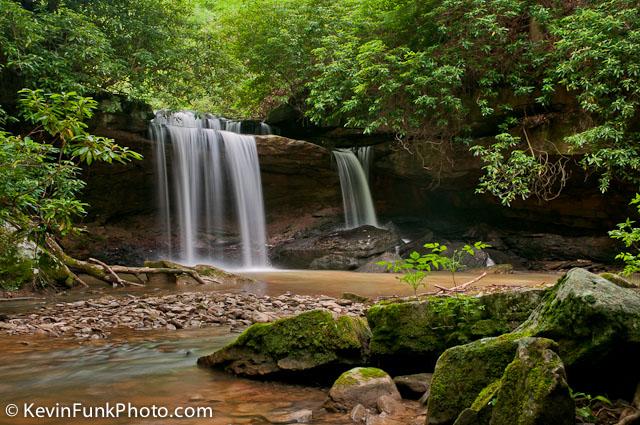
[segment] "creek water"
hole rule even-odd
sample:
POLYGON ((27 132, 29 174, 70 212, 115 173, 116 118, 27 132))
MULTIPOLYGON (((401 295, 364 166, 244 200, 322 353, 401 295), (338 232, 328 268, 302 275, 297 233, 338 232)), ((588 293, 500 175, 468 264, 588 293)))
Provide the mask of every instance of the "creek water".
MULTIPOLYGON (((316 424, 349 424, 344 415, 326 413, 320 409, 326 397, 326 389, 257 381, 237 378, 225 373, 196 367, 197 356, 211 353, 237 337, 229 332, 228 328, 220 327, 192 331, 156 332, 117 331, 107 342, 78 342, 73 340, 30 337, 3 337, 3 343, 0 347, 0 397, 5 405, 12 403, 22 407, 24 403, 33 403, 37 406, 70 406, 80 401, 85 406, 102 406, 106 403, 130 403, 138 408, 153 405, 166 407, 171 412, 177 407, 212 407, 213 418, 172 419, 130 418, 90 419, 91 423, 128 424, 132 423, 193 424, 267 424, 286 414, 304 409, 312 409, 316 424)), ((0 424, 48 424, 87 423, 89 419, 75 418, 44 419, 34 418, 7 418, 3 411, 0 415, 0 424)))
MULTIPOLYGON (((4 404, 14 403, 20 406, 27 402, 41 406, 70 405, 80 401, 86 406, 100 406, 106 403, 129 402, 136 406, 162 406, 167 408, 209 406, 214 412, 213 418, 185 419, 92 419, 91 423, 134 424, 266 424, 276 422, 281 415, 305 409, 313 410, 313 424, 339 425, 351 423, 347 415, 331 414, 321 409, 326 396, 326 389, 242 379, 217 371, 196 367, 196 361, 199 356, 213 352, 237 337, 226 326, 203 329, 172 331, 149 331, 115 330, 108 340, 91 341, 31 336, 4 336, 0 349, 0 398, 4 404)), ((179 287, 157 283, 141 288, 114 289, 97 287, 36 300, 0 304, 0 313, 9 314, 19 312, 25 313, 41 304, 101 296, 106 294, 118 296, 171 293, 183 291, 247 291, 262 295, 278 295, 289 292, 305 295, 326 295, 338 297, 344 292, 353 292, 364 296, 407 295, 412 292, 393 275, 387 274, 322 271, 272 271, 246 273, 258 281, 253 284, 179 287)), ((549 273, 518 273, 505 275, 489 275, 477 283, 480 291, 497 285, 535 287, 549 285, 557 280, 558 275, 549 273)), ((0 424, 49 424, 88 423, 87 419, 69 419, 7 418, 0 408, 0 424)), ((432 284, 451 286, 449 274, 437 273, 432 276, 432 284)), ((461 283, 473 277, 475 273, 460 273, 458 278, 461 283)))

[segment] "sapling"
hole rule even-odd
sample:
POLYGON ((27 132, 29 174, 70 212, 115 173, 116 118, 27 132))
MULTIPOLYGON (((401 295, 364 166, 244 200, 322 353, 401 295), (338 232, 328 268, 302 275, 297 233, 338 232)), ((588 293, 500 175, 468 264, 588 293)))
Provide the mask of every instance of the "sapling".
POLYGON ((481 241, 477 241, 471 245, 467 244, 460 248, 454 249, 450 256, 443 255, 448 251, 447 245, 442 245, 436 242, 424 244, 424 247, 431 250, 431 254, 435 255, 439 257, 439 262, 445 270, 448 270, 451 274, 453 285, 456 286, 455 274, 466 267, 463 263, 464 256, 475 256, 476 252, 484 248, 490 247, 490 245, 481 241))
POLYGON ((393 262, 385 261, 381 261, 376 264, 384 266, 390 271, 399 272, 405 272, 399 279, 407 284, 412 288, 415 298, 418 299, 417 292, 420 287, 426 286, 426 279, 431 272, 440 268, 443 264, 443 257, 432 252, 427 254, 422 255, 414 250, 408 258, 393 262))

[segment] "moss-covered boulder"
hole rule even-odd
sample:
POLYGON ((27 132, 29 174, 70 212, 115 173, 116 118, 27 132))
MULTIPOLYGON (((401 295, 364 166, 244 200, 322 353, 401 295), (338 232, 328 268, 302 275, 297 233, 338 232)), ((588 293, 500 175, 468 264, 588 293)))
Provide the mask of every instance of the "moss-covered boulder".
POLYGON ((388 370, 398 373, 419 371, 433 366, 437 359, 447 348, 466 343, 485 337, 495 336, 510 332, 525 320, 541 300, 541 291, 526 291, 487 295, 480 297, 461 296, 447 297, 431 297, 423 301, 383 302, 372 306, 367 313, 367 318, 372 331, 371 353, 374 360, 388 370))
POLYGON ((559 346, 559 353, 568 371, 571 386, 587 392, 598 391, 625 398, 631 395, 640 377, 640 364, 637 360, 640 356, 640 292, 621 287, 606 279, 582 269, 573 269, 567 273, 545 297, 544 301, 516 331, 530 336, 546 337, 555 340, 559 346))
POLYGON ((452 424, 463 410, 470 407, 483 389, 501 378, 507 365, 513 361, 521 335, 509 334, 499 337, 483 339, 448 349, 438 359, 432 379, 427 407, 429 425, 445 425, 452 424))
POLYGON ((501 379, 494 382, 482 390, 472 405, 461 413, 454 425, 510 425, 514 424, 525 425, 540 425, 544 424, 571 425, 575 423, 575 404, 571 396, 563 363, 554 350, 557 350, 557 344, 550 340, 541 338, 524 338, 519 341, 515 359, 507 366, 501 379))
POLYGON ((212 354, 198 359, 198 365, 221 369, 241 376, 252 377, 268 377, 288 379, 305 378, 317 378, 323 381, 330 382, 344 370, 365 363, 370 335, 369 329, 364 319, 346 316, 334 318, 330 312, 317 310, 269 323, 254 324, 246 330, 231 344, 212 354), (303 371, 304 375, 296 375, 303 371))
POLYGON ((383 396, 388 396, 399 401, 401 397, 392 378, 385 372, 380 369, 368 367, 358 367, 344 372, 334 383, 329 392, 329 398, 325 404, 326 408, 332 411, 349 411, 359 404, 366 408, 375 409, 377 406, 379 398, 383 396))
POLYGON ((526 338, 519 341, 519 346, 514 361, 508 365, 500 382, 500 386, 496 393, 491 416, 491 425, 510 425, 515 423, 519 425, 538 425, 542 424, 571 425, 575 424, 575 404, 570 392, 563 363, 556 352, 557 346, 554 342, 543 338, 526 338))

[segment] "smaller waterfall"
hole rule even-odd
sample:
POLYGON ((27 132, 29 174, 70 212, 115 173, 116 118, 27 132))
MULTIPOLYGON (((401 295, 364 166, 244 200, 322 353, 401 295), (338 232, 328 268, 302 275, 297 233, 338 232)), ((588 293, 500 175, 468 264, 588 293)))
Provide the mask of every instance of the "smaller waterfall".
POLYGON ((373 151, 372 146, 366 146, 362 147, 357 147, 357 155, 358 159, 362 165, 366 178, 369 183, 370 179, 370 171, 372 166, 373 158, 373 151))
POLYGON ((362 164, 356 155, 352 150, 335 150, 333 153, 337 163, 341 186, 346 226, 348 228, 353 228, 366 225, 378 226, 376 215, 365 171, 362 164))

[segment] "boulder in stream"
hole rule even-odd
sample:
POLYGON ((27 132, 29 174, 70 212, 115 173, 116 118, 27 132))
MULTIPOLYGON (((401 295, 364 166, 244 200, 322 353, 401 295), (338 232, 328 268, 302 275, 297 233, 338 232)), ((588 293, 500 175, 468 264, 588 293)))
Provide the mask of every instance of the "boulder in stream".
POLYGON ((402 399, 393 380, 387 373, 380 369, 368 367, 357 367, 343 373, 334 383, 329 392, 329 398, 325 404, 326 408, 332 411, 339 411, 344 412, 349 411, 358 405, 362 405, 366 408, 374 409, 378 407, 378 400, 383 396, 389 396, 391 399, 398 400, 402 399))
POLYGON ((630 398, 640 378, 640 364, 637 360, 640 356, 640 291, 621 287, 610 281, 583 269, 571 269, 545 297, 544 301, 534 310, 529 318, 515 331, 525 335, 550 338, 559 344, 559 354, 567 368, 571 386, 585 392, 607 393, 611 396, 630 398))
POLYGON ((266 377, 299 380, 304 379, 307 383, 310 379, 329 382, 345 369, 365 363, 370 331, 364 319, 348 316, 334 317, 328 311, 316 310, 292 317, 278 320, 272 323, 257 323, 248 328, 231 344, 212 354, 198 359, 198 365, 218 368, 241 376, 252 377, 266 377))
POLYGON ((542 291, 530 290, 526 291, 499 293, 476 297, 462 295, 450 297, 432 297, 419 301, 403 301, 381 302, 371 307, 366 314, 372 332, 371 349, 372 357, 386 369, 396 373, 411 373, 424 371, 433 366, 440 355, 448 348, 473 341, 481 338, 500 335, 511 331, 524 321, 538 304, 542 297, 542 291))
MULTIPOLYGON (((640 293, 633 289, 623 288, 583 269, 572 269, 545 296, 543 301, 531 314, 529 318, 512 333, 493 338, 488 338, 448 349, 438 359, 432 381, 428 403, 429 425, 450 425, 466 409, 471 408, 475 413, 466 411, 457 424, 481 423, 485 409, 475 408, 483 397, 487 402, 502 393, 502 400, 513 409, 514 403, 527 403, 535 392, 540 390, 539 401, 547 406, 539 411, 558 409, 563 412, 557 423, 562 424, 570 407, 566 400, 566 391, 563 381, 565 366, 567 371, 569 385, 579 391, 631 399, 640 376, 640 366, 637 360, 640 355, 640 293), (526 387, 535 384, 534 380, 549 387, 526 387), (547 405, 557 398, 559 404, 555 407, 547 405), (508 367, 517 351, 516 364, 508 367), (516 378, 517 371, 523 372, 516 378)), ((528 422, 523 419, 524 423, 548 423, 544 422, 528 422)))

